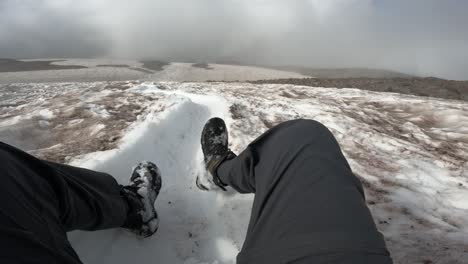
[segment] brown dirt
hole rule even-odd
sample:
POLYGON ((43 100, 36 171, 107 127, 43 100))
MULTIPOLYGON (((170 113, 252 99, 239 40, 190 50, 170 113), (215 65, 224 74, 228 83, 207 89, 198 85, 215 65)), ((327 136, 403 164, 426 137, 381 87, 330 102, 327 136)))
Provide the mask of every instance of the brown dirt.
POLYGON ((313 77, 318 78, 356 78, 360 77, 367 78, 395 78, 402 77, 404 78, 415 77, 410 75, 398 72, 387 70, 378 69, 358 68, 315 68, 295 66, 267 66, 265 67, 281 70, 294 72, 313 77))
POLYGON ((241 119, 246 117, 245 114, 247 107, 244 105, 237 103, 235 103, 230 106, 230 112, 233 119, 238 120, 236 119, 241 119))
POLYGON ((325 79, 318 78, 288 79, 264 80, 250 82, 256 84, 289 84, 316 87, 335 88, 356 88, 366 90, 381 92, 390 92, 420 96, 426 96, 446 99, 450 99, 468 101, 468 81, 458 81, 446 80, 430 77, 432 78, 347 78, 325 79))
POLYGON ((124 68, 128 68, 131 66, 124 64, 103 64, 95 66, 98 67, 119 67, 124 68))
POLYGON ((145 60, 140 62, 143 63, 143 68, 149 69, 155 71, 160 71, 164 70, 164 67, 170 65, 170 63, 162 61, 154 60, 145 60))
POLYGON ((22 61, 11 59, 0 59, 0 72, 14 72, 27 71, 50 70, 78 69, 88 68, 84 66, 72 65, 53 65, 52 63, 60 60, 38 61, 22 61))
POLYGON ((192 67, 197 68, 201 68, 207 70, 211 70, 213 69, 209 64, 205 63, 196 63, 192 64, 192 67))
POLYGON ((130 68, 130 69, 141 72, 149 74, 155 73, 151 71, 146 69, 140 68, 132 68, 134 67, 130 68))

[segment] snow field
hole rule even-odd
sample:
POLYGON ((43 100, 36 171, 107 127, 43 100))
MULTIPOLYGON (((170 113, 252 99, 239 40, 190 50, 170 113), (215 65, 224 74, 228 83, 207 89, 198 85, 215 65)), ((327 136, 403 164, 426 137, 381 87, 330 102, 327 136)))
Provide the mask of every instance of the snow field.
MULTIPOLYGON (((158 81, 191 81, 195 82, 200 81, 247 81, 284 78, 302 78, 311 77, 288 71, 276 70, 260 67, 236 65, 218 64, 209 64, 207 68, 199 67, 194 67, 192 63, 183 63, 175 62, 165 66, 160 70, 156 71, 151 69, 145 68, 143 62, 132 60, 87 59, 73 59, 59 60, 51 63, 52 65, 75 66, 83 66, 88 68, 73 69, 41 70, 17 72, 0 72, 0 84, 40 82, 84 82, 137 80, 158 81)), ((52 59, 41 59, 47 61, 52 59)), ((24 60, 27 61, 35 61, 33 60, 24 60)))
POLYGON ((151 160, 160 167, 163 178, 163 188, 156 204, 162 224, 156 236, 146 240, 139 240, 123 230, 113 230, 93 233, 77 232, 70 234, 72 242, 85 263, 222 263, 232 263, 243 242, 250 213, 252 195, 198 191, 194 184, 196 175, 204 173, 200 145, 200 132, 207 119, 213 116, 225 118, 229 131, 231 150, 239 153, 254 139, 269 128, 283 121, 298 118, 316 119, 326 125, 336 137, 353 170, 364 184, 368 203, 378 227, 386 237, 387 244, 396 263, 466 263, 468 241, 468 102, 348 89, 316 88, 287 85, 256 85, 241 83, 225 83, 129 82, 125 84, 109 83, 79 83, 48 85, 40 84, 22 84, 0 95, 9 107, 0 110, 0 140, 24 142, 18 135, 31 128, 28 122, 40 120, 49 122, 48 126, 36 133, 37 137, 28 139, 29 151, 38 155, 59 149, 72 160, 72 164, 112 173, 122 185, 127 182, 133 166, 141 160, 151 160), (68 140, 51 140, 49 144, 38 144, 44 134, 53 139, 68 125, 74 133, 85 134, 80 143, 89 154, 80 157, 68 140), (93 142, 91 134, 99 135, 116 134, 116 129, 121 135, 108 151, 99 151, 98 147, 106 141, 93 142), (61 120, 64 114, 78 109, 88 114, 73 116, 62 125, 61 120), (4 129, 22 132, 4 134, 4 129), (33 118, 32 113, 43 114, 33 118))
POLYGON ((147 76, 144 80, 153 81, 176 81, 180 82, 189 81, 193 82, 202 81, 247 81, 282 78, 305 78, 310 77, 301 74, 285 71, 269 69, 260 67, 231 65, 215 64, 209 64, 209 69, 193 67, 191 63, 171 63, 170 65, 166 66, 164 70, 147 76))
MULTIPOLYGON (((110 173, 124 184, 128 181, 132 166, 142 160, 151 160, 157 163, 163 175, 163 186, 156 205, 160 220, 160 228, 156 236, 145 240, 140 240, 122 230, 115 230, 91 233, 77 232, 70 235, 72 243, 85 263, 199 263, 204 260, 211 264, 215 259, 227 264, 233 262, 238 250, 231 239, 225 236, 225 231, 221 221, 216 221, 218 211, 222 210, 222 194, 199 191, 194 184, 196 173, 204 173, 199 142, 199 136, 204 123, 216 113, 216 105, 223 104, 222 99, 214 97, 194 96, 189 99, 175 95, 171 99, 174 105, 158 116, 149 115, 146 121, 133 128, 123 139, 125 143, 117 150, 92 154, 73 163, 110 173), (213 104, 212 110, 205 105, 213 104)), ((220 116, 226 118, 225 113, 220 116)))

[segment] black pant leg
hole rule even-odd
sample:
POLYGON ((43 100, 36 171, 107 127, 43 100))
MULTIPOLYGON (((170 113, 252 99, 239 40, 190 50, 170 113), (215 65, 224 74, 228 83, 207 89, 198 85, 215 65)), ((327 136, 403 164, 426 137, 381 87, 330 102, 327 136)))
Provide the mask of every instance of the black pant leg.
POLYGON ((92 231, 120 227, 126 219, 128 211, 128 204, 122 197, 120 193, 121 187, 113 177, 108 174, 85 169, 51 162, 46 162, 58 175, 56 181, 49 181, 53 185, 59 196, 60 214, 61 220, 67 231, 80 230, 92 231))
POLYGON ((380 263, 391 263, 382 235, 378 232, 366 203, 362 186, 359 180, 354 176, 335 139, 329 130, 320 123, 309 120, 296 120, 283 123, 269 130, 252 143, 235 159, 224 162, 217 170, 222 181, 242 193, 255 193, 254 203, 246 239, 242 250, 238 257, 238 263, 312 263, 380 263))
POLYGON ((80 263, 79 259, 67 240, 66 232, 77 229, 88 230, 96 230, 122 226, 126 218, 128 207, 127 203, 120 195, 120 187, 115 180, 109 175, 79 168, 43 161, 4 143, 0 143, 0 202, 0 260, 14 258, 16 263, 28 263, 31 258, 33 263, 80 263))

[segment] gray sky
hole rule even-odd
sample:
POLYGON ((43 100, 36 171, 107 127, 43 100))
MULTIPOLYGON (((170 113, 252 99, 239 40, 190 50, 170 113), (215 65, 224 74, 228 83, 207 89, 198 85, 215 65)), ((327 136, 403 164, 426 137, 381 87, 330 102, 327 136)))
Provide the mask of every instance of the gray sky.
POLYGON ((131 0, 0 0, 0 57, 33 58, 62 57, 156 58, 177 61, 238 61, 243 63, 321 67, 360 67, 389 69, 426 76, 430 75, 453 79, 468 79, 468 0, 131 0))

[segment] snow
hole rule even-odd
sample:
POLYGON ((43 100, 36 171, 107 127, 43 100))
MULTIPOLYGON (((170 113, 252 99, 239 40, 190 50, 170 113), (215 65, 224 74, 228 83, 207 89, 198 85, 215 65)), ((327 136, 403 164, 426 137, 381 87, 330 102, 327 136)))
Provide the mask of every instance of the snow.
MULTIPOLYGON (((90 136, 94 136, 95 135, 100 131, 105 128, 105 125, 103 124, 97 124, 92 127, 90 132, 90 136)), ((76 124, 78 122, 74 122, 70 125, 76 124)), ((77 120, 73 120, 71 121, 75 121, 77 120)))
POLYGON ((138 61, 125 59, 80 59, 76 58, 74 59, 70 59, 62 60, 64 59, 59 59, 51 63, 54 65, 75 66, 96 67, 99 65, 127 65, 134 68, 141 68, 144 64, 138 61))
MULTIPOLYGON (((208 69, 196 67, 192 67, 193 63, 188 63, 174 62, 169 65, 165 66, 162 71, 146 76, 146 80, 155 81, 234 81, 257 80, 279 78, 298 78, 311 77, 291 72, 269 69, 261 67, 221 64, 208 63, 208 69)), ((57 65, 76 65, 88 67, 95 67, 99 65, 128 65, 134 68, 142 68, 144 64, 138 61, 130 60, 100 59, 68 59, 66 60, 58 61, 51 63, 57 65)))
MULTIPOLYGON (((175 62, 165 66, 159 71, 143 68, 143 63, 135 60, 85 59, 56 59, 57 61, 52 62, 53 65, 74 66, 83 66, 89 68, 71 69, 43 70, 16 72, 0 72, 0 84, 43 82, 76 82, 117 81, 136 80, 159 81, 238 81, 274 79, 287 78, 302 78, 309 77, 297 73, 251 66, 216 64, 209 64, 208 69, 198 67, 194 67, 192 63, 181 63, 175 62), (112 65, 120 65, 120 67, 112 67, 112 65), (122 67, 127 64, 130 67, 122 67), (103 68, 102 65, 108 65, 103 68)), ((55 59, 40 59, 48 61, 55 59)), ((26 61, 34 61, 32 60, 23 60, 26 61)))
POLYGON ((121 89, 110 89, 108 84, 94 83, 51 84, 45 88, 43 84, 22 84, 15 94, 4 92, 5 102, 14 106, 0 110, 0 141, 24 142, 18 133, 3 134, 2 129, 14 129, 21 132, 28 119, 34 119, 30 113, 47 108, 53 115, 44 114, 42 119, 51 125, 43 132, 53 138, 68 126, 87 135, 79 143, 88 147, 83 155, 76 154, 73 147, 66 148, 67 140, 50 140, 50 144, 31 151, 39 156, 50 148, 62 150, 72 164, 110 173, 122 184, 127 184, 133 166, 144 159, 155 162, 161 170, 163 185, 156 206, 160 219, 159 232, 152 238, 141 240, 129 233, 119 229, 94 232, 72 232, 69 239, 85 263, 189 263, 233 263, 245 237, 253 196, 237 194, 231 190, 227 192, 202 192, 195 187, 196 175, 205 174, 200 146, 200 133, 205 122, 211 117, 217 116, 225 119, 229 130, 230 148, 239 153, 252 140, 276 123, 297 118, 309 118, 322 122, 334 133, 353 170, 364 183, 368 203, 378 226, 385 236, 389 248, 396 263, 419 263, 430 261, 434 263, 463 263, 468 256, 468 102, 348 89, 315 88, 287 85, 257 85, 242 83, 218 83, 138 82, 123 84, 121 89), (98 130, 97 134, 109 134, 117 123, 113 119, 124 114, 117 109, 130 109, 130 104, 138 104, 141 108, 136 118, 119 127, 122 137, 115 146, 103 151, 90 142, 89 132, 98 130), (109 115, 74 116, 57 128, 57 121, 65 114, 90 105, 103 106, 109 115), (75 96, 79 98, 75 103, 61 105, 62 100, 75 96), (32 103, 21 103, 22 98, 29 98, 32 103))
POLYGON ((271 79, 292 78, 306 78, 311 76, 305 76, 297 73, 250 66, 227 65, 219 64, 209 64, 210 69, 194 67, 189 63, 171 63, 170 65, 166 66, 164 70, 147 76, 144 80, 153 81, 233 81, 247 81, 271 79))
POLYGON ((199 136, 203 123, 211 114, 208 107, 197 104, 187 99, 177 97, 172 99, 177 103, 159 117, 151 115, 143 122, 126 135, 120 148, 103 154, 99 153, 84 157, 85 161, 81 163, 76 161, 72 163, 109 172, 122 182, 128 181, 131 167, 141 160, 150 159, 156 162, 163 176, 163 186, 156 204, 160 220, 160 228, 157 235, 144 241, 140 241, 120 230, 116 230, 91 233, 76 233, 71 235, 71 239, 84 261, 88 263, 113 263, 144 262, 157 256, 157 261, 161 263, 181 263, 190 257, 194 259, 207 261, 217 259, 224 259, 222 253, 212 246, 217 244, 218 240, 223 237, 221 232, 215 229, 222 229, 216 221, 216 193, 202 193, 193 185, 195 177, 193 168, 197 167, 199 163, 192 157, 197 156, 199 136), (107 254, 102 254, 103 249, 107 254))
POLYGON ((68 82, 87 81, 91 82, 100 81, 105 81, 134 80, 143 78, 148 74, 130 68, 116 67, 97 67, 95 68, 68 69, 56 70, 43 70, 33 71, 11 72, 0 72, 0 84, 39 82, 68 82))
POLYGON ((109 112, 106 110, 104 106, 100 105, 93 104, 90 104, 86 105, 86 108, 90 110, 93 114, 99 116, 103 118, 109 118, 110 116, 109 112))
POLYGON ((16 117, 11 117, 13 118, 6 119, 0 122, 0 127, 8 127, 16 124, 23 118, 20 116, 14 116, 16 117))
POLYGON ((43 128, 43 129, 47 128, 50 124, 49 122, 44 120, 41 120, 37 123, 39 123, 39 127, 43 128))
POLYGON ((53 112, 48 109, 44 109, 39 111, 39 116, 44 119, 52 119, 54 116, 53 112))

